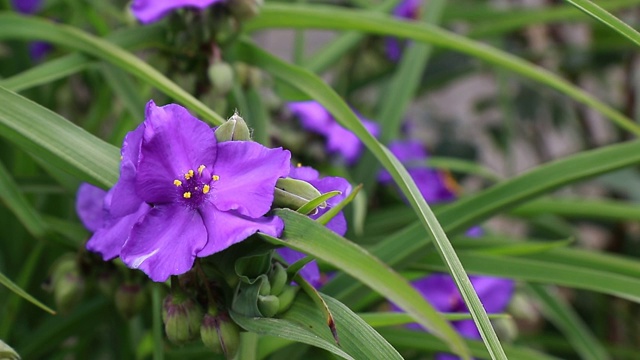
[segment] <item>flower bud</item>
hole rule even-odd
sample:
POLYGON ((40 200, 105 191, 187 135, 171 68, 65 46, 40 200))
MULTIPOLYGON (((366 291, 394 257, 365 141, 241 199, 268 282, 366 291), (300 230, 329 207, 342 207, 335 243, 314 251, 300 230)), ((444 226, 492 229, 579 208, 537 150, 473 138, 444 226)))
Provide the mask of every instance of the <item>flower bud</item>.
POLYGON ((273 267, 269 275, 269 281, 271 286, 271 290, 270 294, 278 296, 283 290, 288 280, 288 276, 285 268, 280 263, 276 262, 273 267))
POLYGON ((206 314, 203 319, 200 329, 201 338, 204 345, 216 353, 220 354, 220 353, 224 354, 227 359, 233 358, 236 354, 239 348, 240 342, 240 329, 234 322, 230 320, 227 314, 222 314, 214 315, 206 314))
POLYGON ((127 319, 130 319, 142 310, 146 302, 146 295, 144 289, 140 284, 124 283, 117 288, 115 295, 115 305, 120 314, 127 319))
POLYGON ((243 118, 236 113, 223 124, 216 129, 215 133, 216 139, 220 142, 236 140, 243 141, 250 141, 251 139, 250 131, 246 123, 243 118))
POLYGON ((273 295, 261 296, 263 295, 258 295, 258 308, 261 314, 265 317, 272 317, 276 315, 280 306, 280 302, 279 298, 273 295))
POLYGON ((118 280, 114 272, 106 271, 97 274, 97 286, 101 293, 108 297, 114 296, 117 286, 118 280))
POLYGON ((282 292, 278 297, 279 301, 279 307, 277 311, 277 315, 286 311, 290 308, 300 287, 287 285, 282 292))
POLYGON ((246 20, 251 18, 259 14, 260 9, 263 4, 263 0, 229 0, 228 6, 231 11, 235 17, 241 20, 246 20))
POLYGON ((212 86, 213 93, 219 96, 225 96, 231 89, 233 85, 233 69, 228 63, 220 61, 210 65, 207 71, 208 76, 212 86))
POLYGON ((61 313, 68 313, 81 301, 85 288, 85 283, 84 279, 80 273, 77 262, 74 254, 67 254, 59 259, 53 266, 52 277, 52 286, 55 302, 58 309, 61 313))
MULTIPOLYGON (((281 178, 277 180, 274 195, 274 205, 277 207, 288 208, 296 210, 310 201, 322 195, 318 190, 306 181, 289 178, 281 178)), ((319 207, 326 207, 326 201, 324 204, 319 207)))
POLYGON ((267 280, 263 280, 259 290, 259 295, 264 296, 271 295, 272 288, 270 282, 267 280))
POLYGON ((169 295, 165 298, 163 304, 163 321, 165 325, 165 331, 169 340, 174 343, 179 344, 185 343, 198 337, 203 316, 202 308, 192 299, 181 293, 169 295))
POLYGON ((0 341, 0 360, 19 360, 21 359, 17 352, 12 348, 1 340, 0 341))

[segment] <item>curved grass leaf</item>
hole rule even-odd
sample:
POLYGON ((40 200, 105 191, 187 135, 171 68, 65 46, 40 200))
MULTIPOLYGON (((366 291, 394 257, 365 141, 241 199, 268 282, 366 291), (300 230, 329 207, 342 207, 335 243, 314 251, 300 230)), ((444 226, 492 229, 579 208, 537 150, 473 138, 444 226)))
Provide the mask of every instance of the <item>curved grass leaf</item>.
POLYGON ((609 27, 630 40, 640 47, 640 34, 633 28, 599 6, 588 0, 566 0, 566 1, 584 12, 603 24, 609 27))
POLYGON ((543 286, 536 284, 528 284, 526 288, 531 295, 537 299, 541 307, 542 312, 548 320, 552 322, 565 336, 572 344, 575 350, 580 354, 582 359, 589 360, 605 360, 610 358, 606 350, 569 304, 559 294, 550 292, 553 289, 548 289, 543 286))
POLYGON ((334 317, 341 341, 340 346, 336 345, 331 333, 327 327, 325 316, 308 296, 299 295, 290 309, 282 315, 282 318, 252 318, 243 316, 236 313, 231 313, 232 317, 239 325, 247 330, 263 335, 274 336, 308 344, 322 348, 345 359, 371 359, 375 358, 394 359, 402 359, 395 349, 391 346, 374 330, 346 307, 337 301, 327 296, 322 296, 334 317))
POLYGON ((0 34, 0 39, 44 40, 59 46, 67 47, 91 55, 108 62, 140 78, 194 111, 205 119, 216 125, 224 123, 225 119, 211 110, 205 105, 148 64, 115 44, 70 26, 55 23, 42 19, 22 17, 11 13, 0 13, 0 26, 3 30, 0 34))
MULTIPOLYGON (((591 264, 587 266, 562 263, 548 259, 545 255, 534 259, 522 257, 500 256, 466 252, 459 252, 459 256, 465 263, 470 273, 507 277, 525 281, 559 285, 580 289, 594 291, 612 295, 640 303, 640 279, 613 273, 595 267, 591 264)), ((442 271, 446 268, 437 256, 429 255, 423 265, 414 266, 419 269, 442 271)))
POLYGON ((112 186, 118 178, 119 158, 119 153, 118 149, 99 139, 53 112, 19 95, 0 87, 0 122, 0 135, 22 148, 26 151, 39 154, 41 158, 81 179, 106 188, 112 186))
POLYGON ((4 286, 16 294, 32 303, 33 304, 39 307, 45 311, 51 314, 56 314, 56 312, 45 305, 30 295, 25 291, 18 286, 3 274, 0 272, 0 284, 4 286))
MULTIPOLYGON (((399 312, 377 312, 373 313, 360 313, 357 315, 374 328, 410 324, 416 322, 408 314, 399 312)), ((448 321, 467 320, 471 319, 471 316, 467 313, 441 313, 448 321)), ((504 314, 488 314, 490 319, 510 318, 510 315, 504 314)))
POLYGON ((512 210, 510 213, 517 216, 525 217, 529 217, 552 214, 564 217, 573 218, 616 221, 640 221, 640 207, 635 203, 604 199, 600 200, 573 198, 552 198, 548 199, 541 199, 529 202, 512 210))
POLYGON ((350 274, 392 301, 408 313, 418 322, 455 345, 461 340, 448 323, 424 299, 406 280, 361 248, 334 233, 318 223, 304 216, 289 210, 276 210, 276 214, 285 221, 285 230, 281 239, 261 235, 273 243, 286 246, 306 253, 333 265, 350 274))
POLYGON ((340 30, 356 30, 383 35, 387 35, 416 40, 476 57, 494 65, 517 73, 523 76, 551 87, 579 102, 584 104, 601 113, 622 128, 640 136, 640 127, 621 113, 578 88, 567 81, 548 71, 527 62, 517 57, 500 50, 428 24, 423 24, 397 20, 389 16, 367 11, 346 9, 334 6, 267 4, 262 10, 261 14, 246 24, 248 30, 257 30, 265 28, 280 28, 284 27, 329 29, 340 30))

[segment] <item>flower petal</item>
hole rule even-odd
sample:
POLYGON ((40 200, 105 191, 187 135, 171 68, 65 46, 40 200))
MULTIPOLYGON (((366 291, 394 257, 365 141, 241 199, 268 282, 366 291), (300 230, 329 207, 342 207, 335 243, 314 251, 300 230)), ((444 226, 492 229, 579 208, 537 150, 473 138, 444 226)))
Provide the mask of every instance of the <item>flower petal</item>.
POLYGON ((233 211, 224 212, 219 210, 212 206, 204 206, 199 209, 208 233, 208 240, 205 247, 197 254, 201 258, 223 250, 236 243, 240 242, 258 231, 276 237, 280 235, 284 227, 283 221, 277 217, 261 217, 257 219, 251 219, 233 211))
POLYGON ((319 176, 319 172, 313 168, 308 166, 292 166, 290 170, 289 177, 292 178, 307 181, 317 180, 319 176))
POLYGON ((85 246, 89 251, 100 253, 105 261, 116 257, 120 255, 123 246, 129 237, 133 226, 151 209, 146 203, 140 203, 137 211, 123 217, 108 220, 107 224, 94 233, 85 246))
POLYGON ((184 174, 191 170, 196 170, 198 166, 203 165, 210 167, 215 162, 216 152, 216 141, 213 131, 208 125, 189 114, 185 108, 174 104, 158 107, 151 100, 147 106, 145 124, 136 179, 136 191, 141 198, 148 203, 159 204, 174 201, 180 195, 173 182, 179 178, 184 180, 184 174))
POLYGON ((124 263, 131 268, 143 270, 153 281, 163 282, 171 275, 179 275, 188 271, 192 268, 196 255, 205 245, 207 241, 207 232, 199 212, 180 205, 172 205, 164 206, 160 205, 151 209, 144 219, 136 224, 131 231, 131 235, 124 245, 120 255, 124 263))
POLYGON ((82 183, 78 190, 76 200, 76 211, 85 228, 92 232, 95 232, 102 227, 108 214, 104 207, 104 199, 107 192, 102 189, 87 183, 82 183))
POLYGON ((433 307, 439 311, 444 312, 452 311, 455 307, 460 299, 459 293, 454 281, 448 274, 436 273, 412 282, 412 284, 429 302, 433 307))
POLYGON ((310 131, 324 135, 326 135, 330 124, 334 122, 330 114, 322 105, 315 101, 303 101, 299 102, 291 102, 287 105, 289 109, 301 122, 303 128, 310 131))
POLYGON ((336 153, 342 156, 348 164, 353 164, 358 158, 362 150, 362 144, 358 138, 354 134, 337 123, 333 123, 330 127, 327 133, 327 150, 331 153, 336 153))
POLYGON ((218 144, 218 155, 212 172, 220 178, 212 184, 213 203, 219 211, 237 210, 240 214, 256 218, 262 216, 269 210, 272 204, 275 184, 278 178, 286 176, 289 172, 290 152, 281 148, 270 149, 251 141, 229 141, 218 144))
POLYGON ((470 319, 471 320, 463 320, 452 322, 452 324, 459 334, 466 338, 475 339, 480 339, 481 336, 474 321, 470 319))
POLYGON ((129 214, 137 210, 142 199, 137 194, 135 190, 135 183, 142 139, 144 132, 144 124, 140 124, 135 130, 130 132, 125 136, 121 152, 122 158, 120 168, 120 177, 112 189, 113 197, 109 211, 112 216, 119 217, 129 214))
POLYGON ((515 282, 509 279, 485 276, 472 276, 470 278, 475 290, 488 313, 498 313, 504 311, 511 300, 515 287, 515 282))
POLYGON ((144 24, 152 23, 159 20, 172 10, 183 7, 194 7, 199 9, 203 9, 213 4, 220 2, 225 0, 135 0, 131 6, 131 9, 135 17, 144 24))
MULTIPOLYGON (((305 265, 300 271, 299 274, 307 281, 316 288, 322 285, 320 273, 316 260, 313 260, 305 265)), ((277 249, 278 254, 290 265, 297 261, 302 259, 308 255, 286 247, 277 249)))

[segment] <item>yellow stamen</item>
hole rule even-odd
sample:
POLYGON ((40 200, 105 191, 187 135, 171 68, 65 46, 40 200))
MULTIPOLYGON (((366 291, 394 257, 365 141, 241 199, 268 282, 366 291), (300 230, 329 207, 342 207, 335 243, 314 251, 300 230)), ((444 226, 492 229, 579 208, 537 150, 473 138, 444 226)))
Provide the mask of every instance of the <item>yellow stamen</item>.
POLYGON ((201 176, 204 169, 205 169, 205 165, 200 165, 197 170, 199 175, 201 176))
POLYGON ((213 175, 212 178, 214 181, 217 181, 221 178, 217 175, 213 175))
POLYGON ((194 176, 194 172, 193 170, 189 170, 184 176, 186 180, 188 180, 194 176))
POLYGON ((298 167, 302 167, 302 164, 301 163, 297 163, 296 166, 296 167, 300 168, 298 167))
POLYGON ((187 199, 191 198, 191 193, 189 192, 185 192, 183 195, 183 197, 187 199))
POLYGON ((182 185, 182 182, 181 181, 176 179, 177 180, 174 180, 173 184, 178 187, 182 185))
POLYGON ((123 160, 123 156, 121 154, 120 159, 121 160, 123 160))
POLYGON ((210 190, 210 186, 208 185, 204 185, 202 190, 203 194, 207 194, 210 190))

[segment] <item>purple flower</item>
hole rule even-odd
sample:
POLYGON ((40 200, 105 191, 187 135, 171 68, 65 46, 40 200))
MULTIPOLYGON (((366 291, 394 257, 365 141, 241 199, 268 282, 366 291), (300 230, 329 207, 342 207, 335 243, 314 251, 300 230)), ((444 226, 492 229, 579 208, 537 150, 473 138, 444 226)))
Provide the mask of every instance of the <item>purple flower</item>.
POLYGON ((120 178, 104 199, 104 206, 109 215, 104 224, 92 237, 86 245, 89 250, 101 253, 105 260, 119 256, 128 267, 141 269, 155 281, 164 281, 171 275, 178 275, 190 270, 196 257, 204 257, 225 249, 258 231, 278 237, 283 228, 283 221, 276 217, 265 217, 273 202, 273 190, 277 179, 289 173, 290 152, 280 149, 269 149, 252 141, 239 141, 217 142, 212 128, 191 115, 183 107, 173 104, 158 108, 151 100, 147 105, 145 121, 135 130, 127 134, 123 145, 120 178))
MULTIPOLYGON (((420 11, 422 0, 405 0, 396 6, 392 13, 395 17, 414 20, 418 18, 420 11)), ((387 37, 385 40, 385 50, 388 58, 396 63, 400 59, 403 46, 403 42, 393 37, 387 37)))
MULTIPOLYGON (((309 183, 313 186, 322 194, 333 191, 339 191, 342 193, 327 200, 327 206, 324 208, 318 208, 316 213, 310 215, 309 217, 315 220, 319 218, 332 207, 337 205, 348 196, 351 191, 351 186, 346 179, 339 177, 326 177, 320 178, 318 171, 310 167, 296 166, 292 166, 288 177, 305 181, 309 183)), ((315 287, 320 287, 323 283, 321 280, 321 275, 315 260, 304 266, 300 272, 301 276, 315 287)), ((327 223, 326 227, 341 236, 345 235, 347 228, 347 223, 343 212, 340 212, 327 223)), ((291 264, 305 257, 307 255, 285 247, 277 250, 284 260, 291 264)))
MULTIPOLYGON (((407 169, 412 178, 426 201, 432 203, 447 202, 455 199, 455 194, 449 187, 446 181, 444 174, 435 169, 427 167, 426 162, 428 155, 426 151, 420 142, 413 140, 395 141, 389 144, 389 149, 407 169)), ((378 177, 379 181, 384 184, 388 184, 393 182, 391 175, 387 170, 381 170, 378 177)))
POLYGON ((95 232, 103 226, 104 220, 108 217, 108 213, 104 207, 104 200, 107 193, 106 191, 87 183, 80 184, 77 194, 76 203, 76 211, 83 225, 91 232, 95 232))
MULTIPOLYGON (((448 274, 436 273, 412 282, 413 285, 435 309, 441 312, 468 313, 468 309, 458 290, 454 281, 448 274)), ((484 276, 470 276, 469 278, 475 290, 487 313, 499 313, 505 310, 513 295, 515 284, 514 280, 484 276)), ((453 327, 464 337, 472 339, 479 339, 480 335, 473 320, 469 319, 452 322, 453 327)), ((458 359, 460 358, 447 354, 438 354, 437 359, 458 359)), ((417 330, 425 330, 419 324, 411 324, 407 327, 417 330)), ((400 309, 393 305, 394 311, 400 311, 400 309)))
POLYGON ((42 0, 12 0, 12 4, 15 10, 20 13, 28 15, 32 15, 39 11, 42 4, 42 0))
MULTIPOLYGON (((321 135, 325 137, 327 142, 327 149, 329 153, 335 153, 339 154, 345 159, 348 164, 352 164, 358 160, 363 148, 363 144, 353 133, 339 125, 328 111, 316 101, 302 101, 288 103, 289 110, 300 119, 303 128, 321 135)), ((365 127, 372 135, 377 136, 379 132, 379 128, 377 124, 364 118, 360 117, 365 127)))
POLYGON ((192 7, 201 10, 216 3, 220 3, 227 0, 134 0, 131 6, 131 9, 135 17, 144 24, 152 23, 159 20, 173 10, 184 7, 192 7))

